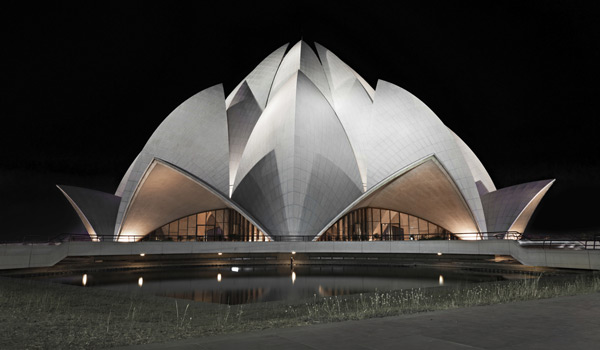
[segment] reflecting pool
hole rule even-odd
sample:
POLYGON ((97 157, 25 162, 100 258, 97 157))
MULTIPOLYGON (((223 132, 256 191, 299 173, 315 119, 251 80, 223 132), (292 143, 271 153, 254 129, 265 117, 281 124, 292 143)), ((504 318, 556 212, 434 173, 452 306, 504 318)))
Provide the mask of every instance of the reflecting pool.
POLYGON ((43 279, 66 284, 77 285, 87 288, 100 288, 112 290, 147 293, 155 295, 206 302, 229 304, 239 304, 270 301, 293 301, 307 298, 335 296, 380 291, 443 286, 496 281, 506 279, 500 274, 483 274, 448 268, 420 267, 342 266, 299 266, 294 268, 275 266, 234 267, 212 268, 184 268, 176 270, 149 270, 106 272, 90 272, 83 274, 55 277, 43 277, 43 279))

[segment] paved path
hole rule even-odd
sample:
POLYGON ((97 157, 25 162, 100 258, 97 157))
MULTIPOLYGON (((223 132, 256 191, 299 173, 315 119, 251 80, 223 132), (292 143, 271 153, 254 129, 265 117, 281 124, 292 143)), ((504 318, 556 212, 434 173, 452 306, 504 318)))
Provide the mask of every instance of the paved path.
POLYGON ((383 318, 281 329, 190 339, 161 344, 126 347, 121 349, 166 349, 170 350, 207 349, 234 349, 238 350, 255 349, 390 349, 585 349, 600 349, 600 292, 595 294, 476 307, 383 318))

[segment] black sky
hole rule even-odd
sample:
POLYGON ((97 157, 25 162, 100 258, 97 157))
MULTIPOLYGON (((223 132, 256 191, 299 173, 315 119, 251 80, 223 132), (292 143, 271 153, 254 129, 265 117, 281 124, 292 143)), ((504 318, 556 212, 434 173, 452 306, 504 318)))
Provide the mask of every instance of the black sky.
POLYGON ((165 2, 156 6, 145 3, 52 4, 39 7, 16 2, 2 9, 3 76, 0 181, 1 236, 53 235, 84 230, 73 210, 54 185, 64 183, 113 193, 125 171, 158 125, 176 106, 195 93, 222 82, 227 94, 265 57, 286 42, 318 42, 335 53, 375 87, 379 78, 401 86, 419 97, 474 150, 499 188, 547 178, 557 178, 530 223, 528 232, 555 232, 600 231, 596 216, 600 206, 600 180, 598 99, 600 71, 600 10, 590 2, 560 1, 518 1, 514 2, 432 3, 400 4, 392 6, 365 1, 359 9, 346 2, 338 6, 300 2, 263 6, 254 4, 218 6, 199 1, 194 5, 165 2))

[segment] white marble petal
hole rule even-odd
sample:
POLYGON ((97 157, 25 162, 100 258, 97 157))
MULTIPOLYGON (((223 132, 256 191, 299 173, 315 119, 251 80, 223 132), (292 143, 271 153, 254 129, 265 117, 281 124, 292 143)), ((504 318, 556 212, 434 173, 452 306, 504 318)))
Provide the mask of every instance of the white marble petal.
POLYGON ((367 171, 366 146, 369 136, 370 121, 372 104, 372 100, 363 86, 351 69, 335 55, 321 45, 316 44, 321 61, 330 86, 335 110, 350 140, 359 168, 364 192, 367 187, 367 171))
POLYGON ((146 171, 154 158, 162 159, 183 169, 199 178, 219 192, 226 195, 229 191, 229 151, 227 119, 223 89, 220 84, 197 93, 181 104, 163 121, 147 142, 134 165, 123 191, 115 228, 115 236, 119 235, 123 219, 126 215, 132 195, 136 190, 143 175, 146 171))
POLYGON ((517 231, 523 233, 533 212, 546 192, 554 182, 554 180, 543 180, 511 186, 482 195, 482 202, 485 213, 489 232, 517 231))
POLYGON ((265 58, 230 94, 226 99, 226 107, 229 108, 232 100, 243 83, 246 82, 261 109, 265 108, 267 101, 273 82, 273 80, 281 62, 285 52, 289 44, 285 44, 265 58))
POLYGON ((469 147, 464 142, 464 141, 451 131, 454 136, 457 143, 470 169, 473 176, 475 182, 481 181, 481 182, 485 188, 479 191, 480 195, 482 195, 487 192, 491 192, 497 190, 492 180, 487 171, 479 159, 469 147))
POLYGON ((230 197, 239 164, 239 163, 249 138, 262 112, 262 110, 245 80, 244 82, 232 100, 232 103, 227 111, 228 130, 229 138, 229 157, 230 161, 229 168, 229 175, 230 197))
POLYGON ((310 79, 298 71, 283 84, 267 106, 248 142, 238 170, 232 198, 245 208, 264 225, 268 232, 275 236, 313 236, 341 210, 361 194, 360 174, 348 139, 342 126, 330 105, 310 79))
POLYGON ((275 77, 269 97, 269 103, 272 97, 276 95, 278 91, 296 72, 301 71, 310 79, 331 105, 332 100, 328 82, 320 62, 313 50, 304 41, 300 41, 293 46, 283 59, 275 77))
POLYGON ((113 235, 114 227, 121 197, 112 194, 94 190, 72 186, 60 185, 56 185, 64 195, 77 213, 89 234, 93 240, 113 240, 113 235))
POLYGON ((486 231, 486 225, 480 198, 469 167, 452 133, 426 105, 407 91, 390 83, 380 80, 377 86, 372 111, 370 133, 368 140, 367 155, 368 188, 375 186, 392 174, 423 157, 431 154, 435 155, 457 186, 468 204, 476 220, 480 232, 486 231))

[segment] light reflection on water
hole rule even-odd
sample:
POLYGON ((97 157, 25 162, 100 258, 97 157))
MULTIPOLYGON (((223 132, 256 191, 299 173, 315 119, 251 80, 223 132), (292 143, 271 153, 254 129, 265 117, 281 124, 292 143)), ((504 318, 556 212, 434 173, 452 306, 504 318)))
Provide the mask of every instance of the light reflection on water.
POLYGON ((233 304, 284 300, 288 301, 299 300, 316 296, 325 297, 390 290, 444 286, 500 280, 504 278, 495 275, 467 274, 455 270, 424 267, 305 266, 295 267, 292 271, 289 267, 261 266, 260 267, 218 268, 188 268, 177 270, 162 270, 102 272, 84 274, 85 283, 80 275, 45 278, 60 283, 122 291, 135 291, 157 295, 206 302, 233 304))

